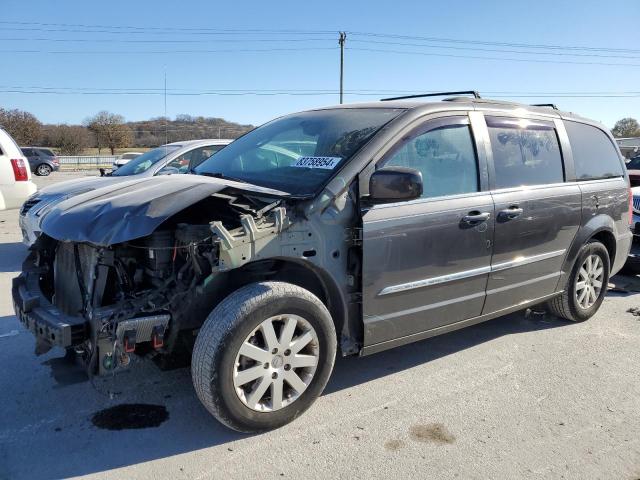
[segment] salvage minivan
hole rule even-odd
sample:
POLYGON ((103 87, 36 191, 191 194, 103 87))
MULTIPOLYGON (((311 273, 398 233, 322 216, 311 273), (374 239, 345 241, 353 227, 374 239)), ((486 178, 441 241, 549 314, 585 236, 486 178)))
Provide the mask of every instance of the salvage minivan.
POLYGON ((128 368, 143 354, 161 356, 192 349, 191 371, 196 394, 210 413, 227 426, 247 433, 277 428, 298 417, 323 392, 337 355, 368 355, 538 305, 567 320, 583 321, 595 314, 603 301, 609 278, 623 266, 632 243, 629 182, 621 154, 606 127, 550 106, 534 106, 482 99, 474 92, 453 92, 458 95, 435 103, 409 98, 321 108, 281 117, 248 133, 196 168, 192 175, 135 179, 87 192, 57 203, 42 220, 42 231, 12 288, 17 318, 35 334, 40 353, 55 345, 75 352, 90 374, 109 374, 128 368), (291 149, 290 145, 305 145, 305 152, 291 149))

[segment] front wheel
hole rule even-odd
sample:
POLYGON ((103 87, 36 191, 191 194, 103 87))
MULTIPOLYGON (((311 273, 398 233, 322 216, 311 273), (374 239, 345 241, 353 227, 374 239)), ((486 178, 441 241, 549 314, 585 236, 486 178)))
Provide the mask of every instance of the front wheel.
POLYGON ((573 321, 583 321, 588 319, 596 313, 604 299, 608 284, 610 272, 610 260, 607 249, 599 241, 593 241, 584 245, 580 251, 562 294, 548 302, 549 308, 554 315, 573 321))
POLYGON ((336 352, 336 335, 333 322, 325 305, 311 292, 292 284, 281 282, 261 282, 246 285, 230 295, 215 308, 206 320, 197 337, 192 357, 192 378, 197 395, 205 407, 222 423, 235 430, 250 433, 263 431, 279 427, 295 419, 309 407, 322 392, 332 371, 336 352))

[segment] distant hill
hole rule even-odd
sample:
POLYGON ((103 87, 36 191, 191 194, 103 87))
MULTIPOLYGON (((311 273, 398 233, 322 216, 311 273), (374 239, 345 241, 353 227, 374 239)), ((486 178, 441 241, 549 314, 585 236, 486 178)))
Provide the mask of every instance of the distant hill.
POLYGON ((129 122, 125 123, 133 131, 133 147, 154 147, 165 143, 165 138, 169 143, 184 140, 211 138, 236 138, 255 127, 251 125, 244 125, 227 121, 222 118, 195 116, 183 114, 176 116, 175 120, 159 117, 143 121, 129 122))

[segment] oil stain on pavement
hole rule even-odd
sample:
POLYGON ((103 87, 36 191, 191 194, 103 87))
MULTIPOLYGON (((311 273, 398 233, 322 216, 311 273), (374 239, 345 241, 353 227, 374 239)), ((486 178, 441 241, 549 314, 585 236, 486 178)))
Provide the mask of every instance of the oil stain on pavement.
POLYGON ((404 441, 396 439, 391 439, 393 440, 389 440, 384 444, 384 448, 389 451, 395 452, 401 449, 406 445, 404 441))
POLYGON ((100 429, 115 430, 153 428, 158 427, 169 418, 169 413, 165 406, 149 404, 121 404, 96 412, 92 417, 92 424, 100 429))
POLYGON ((428 443, 429 442, 441 445, 455 443, 455 436, 449 432, 443 424, 437 423, 432 423, 424 425, 413 425, 410 429, 410 438, 415 441, 428 443))

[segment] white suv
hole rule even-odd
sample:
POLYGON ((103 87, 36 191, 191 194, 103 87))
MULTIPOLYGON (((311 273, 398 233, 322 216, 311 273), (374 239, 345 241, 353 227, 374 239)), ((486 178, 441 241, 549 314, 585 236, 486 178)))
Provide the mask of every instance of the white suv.
POLYGON ((31 180, 31 174, 28 161, 13 139, 7 132, 0 128, 0 210, 19 208, 28 197, 37 191, 37 187, 31 180))

